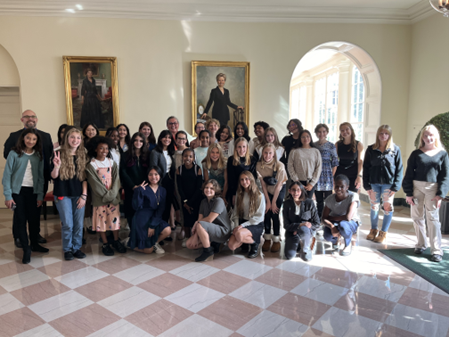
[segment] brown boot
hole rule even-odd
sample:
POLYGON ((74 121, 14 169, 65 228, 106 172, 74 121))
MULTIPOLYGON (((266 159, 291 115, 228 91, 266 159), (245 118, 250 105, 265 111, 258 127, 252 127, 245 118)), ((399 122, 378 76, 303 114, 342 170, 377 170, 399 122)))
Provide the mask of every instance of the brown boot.
POLYGON ((387 232, 379 231, 379 234, 373 241, 377 243, 386 243, 387 236, 387 232))
POLYGON ((366 236, 366 240, 370 240, 373 241, 375 239, 379 232, 377 229, 371 229, 367 237, 366 236))
POLYGON ((271 247, 271 242, 272 244, 271 240, 265 240, 265 241, 262 247, 262 251, 269 251, 271 247))
POLYGON ((280 240, 279 236, 274 236, 273 234, 273 243, 271 248, 271 252, 276 253, 274 252, 279 252, 279 251, 281 247, 280 240))

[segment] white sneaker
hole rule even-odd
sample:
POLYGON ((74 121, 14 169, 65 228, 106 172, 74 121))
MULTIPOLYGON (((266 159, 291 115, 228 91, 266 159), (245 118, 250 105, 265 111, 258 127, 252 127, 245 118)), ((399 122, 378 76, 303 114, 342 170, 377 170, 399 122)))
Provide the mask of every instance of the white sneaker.
POLYGON ((153 247, 156 254, 164 254, 165 252, 165 250, 160 246, 158 242, 157 242, 153 247))
POLYGON ((185 248, 186 248, 187 237, 186 239, 185 237, 182 241, 182 247, 185 248))
POLYGON ((351 254, 352 250, 352 241, 351 243, 343 248, 343 250, 341 250, 341 255, 343 256, 347 256, 351 254))

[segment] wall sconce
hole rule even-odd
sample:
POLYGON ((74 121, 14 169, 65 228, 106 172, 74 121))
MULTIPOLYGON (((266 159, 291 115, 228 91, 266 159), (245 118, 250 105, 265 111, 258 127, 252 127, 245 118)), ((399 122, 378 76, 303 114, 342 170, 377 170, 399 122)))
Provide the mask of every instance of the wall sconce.
POLYGON ((449 0, 429 0, 430 3, 433 8, 438 12, 442 13, 445 17, 449 17, 449 0))

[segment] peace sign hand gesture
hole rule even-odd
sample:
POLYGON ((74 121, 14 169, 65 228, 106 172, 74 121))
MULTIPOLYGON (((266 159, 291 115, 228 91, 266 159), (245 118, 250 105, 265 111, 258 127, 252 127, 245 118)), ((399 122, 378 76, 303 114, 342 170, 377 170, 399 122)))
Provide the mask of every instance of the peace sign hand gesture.
POLYGON ((56 152, 55 150, 54 154, 53 163, 55 167, 59 169, 60 165, 61 165, 60 152, 56 152))
POLYGON ((148 182, 147 184, 144 180, 144 182, 141 182, 143 183, 139 186, 142 187, 143 190, 145 190, 145 187, 148 186, 148 182))

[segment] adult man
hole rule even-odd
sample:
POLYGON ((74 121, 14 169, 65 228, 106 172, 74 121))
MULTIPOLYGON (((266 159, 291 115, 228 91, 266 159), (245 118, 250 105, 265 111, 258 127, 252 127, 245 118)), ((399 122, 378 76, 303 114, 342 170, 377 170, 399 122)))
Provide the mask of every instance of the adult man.
MULTIPOLYGON (((6 160, 10 151, 16 144, 20 136, 24 129, 29 128, 37 128, 38 119, 37 115, 31 110, 25 110, 22 114, 21 120, 23 124, 24 128, 10 134, 4 145, 4 151, 3 155, 6 160)), ((41 139, 43 149, 44 171, 44 196, 48 189, 48 183, 51 179, 50 174, 50 159, 52 155, 53 149, 53 143, 50 134, 42 131, 41 130, 37 130, 41 139)), ((19 237, 15 222, 13 218, 13 233, 15 245, 19 248, 22 248, 20 242, 18 238, 19 237)), ((47 241, 39 233, 38 243, 46 243, 47 241)))
MULTIPOLYGON (((269 124, 263 121, 259 121, 254 124, 254 132, 256 136, 257 137, 253 138, 254 148, 255 149, 263 142, 265 131, 269 126, 269 124)), ((254 154, 254 150, 253 153, 249 153, 252 155, 254 154)))

